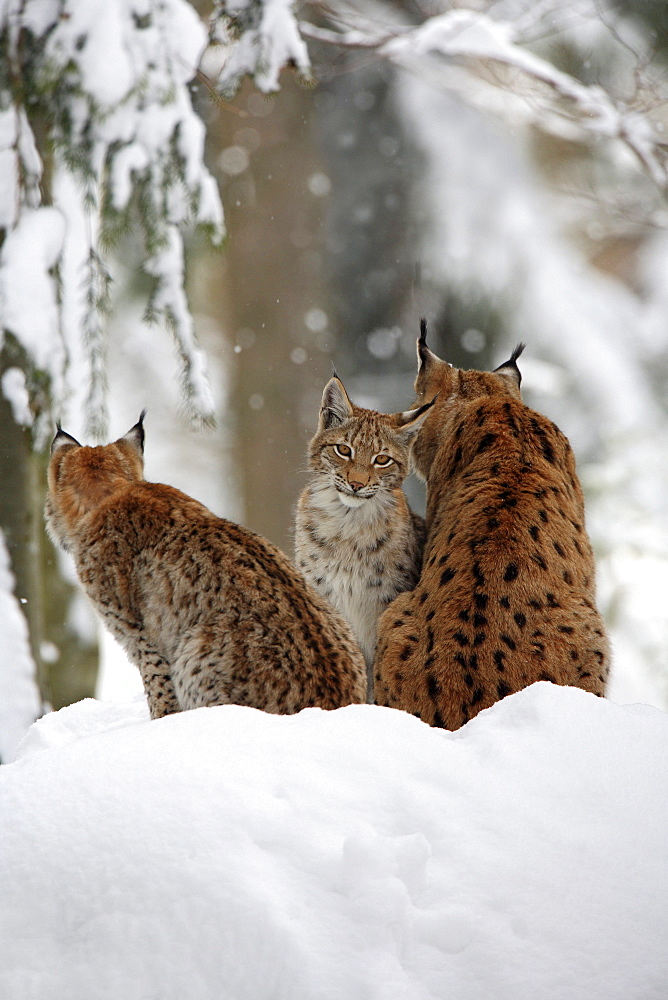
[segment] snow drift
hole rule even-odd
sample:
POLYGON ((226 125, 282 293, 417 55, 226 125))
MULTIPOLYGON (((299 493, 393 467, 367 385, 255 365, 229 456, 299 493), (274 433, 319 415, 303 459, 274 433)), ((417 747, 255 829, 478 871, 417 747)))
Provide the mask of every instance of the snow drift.
POLYGON ((32 727, 14 762, 0 770, 0 995, 7 1000, 201 1000, 538 1000, 663 998, 668 988, 666 866, 668 718, 650 706, 621 707, 577 690, 540 683, 500 702, 454 734, 433 729, 401 712, 366 705, 280 717, 237 706, 200 709, 149 722, 142 699, 126 707, 87 700, 48 716, 32 727))

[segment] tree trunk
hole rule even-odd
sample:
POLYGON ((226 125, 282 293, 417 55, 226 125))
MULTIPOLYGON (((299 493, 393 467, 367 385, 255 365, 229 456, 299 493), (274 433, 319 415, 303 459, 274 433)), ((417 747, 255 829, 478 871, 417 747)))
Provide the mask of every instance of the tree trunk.
POLYGON ((323 202, 311 180, 320 170, 311 133, 312 93, 301 88, 285 74, 280 92, 274 98, 263 98, 247 83, 231 106, 222 106, 208 123, 209 155, 212 169, 222 162, 223 192, 230 241, 218 268, 211 268, 207 312, 215 312, 235 347, 234 428, 243 497, 244 523, 293 555, 292 525, 294 506, 305 479, 298 473, 305 468, 306 443, 316 427, 321 390, 331 371, 330 343, 322 323, 327 310, 317 242, 321 239, 323 202), (249 147, 249 167, 237 173, 225 173, 226 151, 243 149, 249 147))
MULTIPOLYGON (((36 681, 42 702, 51 702, 48 677, 41 655, 43 636, 43 618, 42 589, 39 568, 39 556, 40 546, 35 511, 37 492, 37 471, 30 429, 16 424, 10 404, 0 391, 0 461, 2 468, 2 487, 0 491, 0 526, 5 537, 15 581, 15 595, 28 622, 31 650, 36 667, 36 681)), ((0 377, 12 366, 17 365, 18 359, 12 356, 15 352, 10 342, 6 342, 0 355, 0 377)))
MULTIPOLYGON (((46 456, 34 453, 31 430, 15 423, 11 406, 0 391, 0 462, 2 470, 2 487, 0 491, 0 527, 4 533, 16 581, 15 592, 28 623, 31 649, 36 669, 36 682, 42 703, 58 708, 94 693, 97 670, 97 645, 94 637, 78 633, 72 610, 74 600, 80 599, 78 590, 62 576, 58 558, 45 532, 43 511, 46 488, 46 456)), ((13 365, 28 370, 15 341, 8 336, 0 356, 0 377, 13 365)))

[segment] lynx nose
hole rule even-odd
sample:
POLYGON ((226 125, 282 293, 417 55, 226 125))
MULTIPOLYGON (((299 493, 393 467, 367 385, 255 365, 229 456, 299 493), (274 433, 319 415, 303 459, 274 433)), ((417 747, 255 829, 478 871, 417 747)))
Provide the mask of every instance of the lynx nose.
POLYGON ((349 485, 355 494, 356 493, 363 488, 365 484, 353 480, 349 480, 349 485))

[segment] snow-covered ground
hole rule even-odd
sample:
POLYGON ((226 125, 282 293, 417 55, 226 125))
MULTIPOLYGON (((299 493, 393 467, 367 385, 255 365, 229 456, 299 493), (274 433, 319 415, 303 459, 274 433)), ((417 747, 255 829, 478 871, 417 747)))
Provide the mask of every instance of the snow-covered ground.
POLYGON ((667 786, 668 717, 654 707, 617 705, 576 690, 540 683, 500 702, 454 734, 429 728, 406 713, 359 705, 329 713, 311 709, 288 718, 236 706, 202 709, 149 722, 143 697, 124 705, 88 700, 46 716, 32 727, 14 762, 0 769, 0 994, 3 1000, 426 1000, 663 1000, 668 995, 667 786))

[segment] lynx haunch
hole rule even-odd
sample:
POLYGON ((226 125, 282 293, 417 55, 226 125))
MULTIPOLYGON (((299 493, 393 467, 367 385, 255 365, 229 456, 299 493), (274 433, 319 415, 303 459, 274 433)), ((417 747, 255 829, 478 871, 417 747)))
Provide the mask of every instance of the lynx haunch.
POLYGON ((169 486, 143 480, 143 416, 125 436, 107 446, 85 447, 59 429, 52 447, 46 517, 51 536, 73 555, 79 580, 103 621, 141 672, 152 717, 201 706, 234 703, 278 713, 294 713, 309 705, 329 709, 366 700, 365 661, 346 623, 317 594, 279 549, 254 533, 216 516, 196 500, 169 486))
POLYGON ((603 696, 609 668, 609 649, 604 625, 595 605, 595 571, 592 551, 584 525, 584 502, 569 441, 553 423, 521 402, 519 369, 516 362, 523 345, 495 372, 462 371, 437 358, 427 347, 424 321, 418 347, 419 370, 416 380, 417 406, 438 396, 419 433, 412 453, 417 473, 427 481, 427 533, 421 578, 412 592, 400 595, 380 618, 375 673, 376 701, 414 713, 430 724, 455 729, 493 702, 538 680, 576 686, 603 696))

